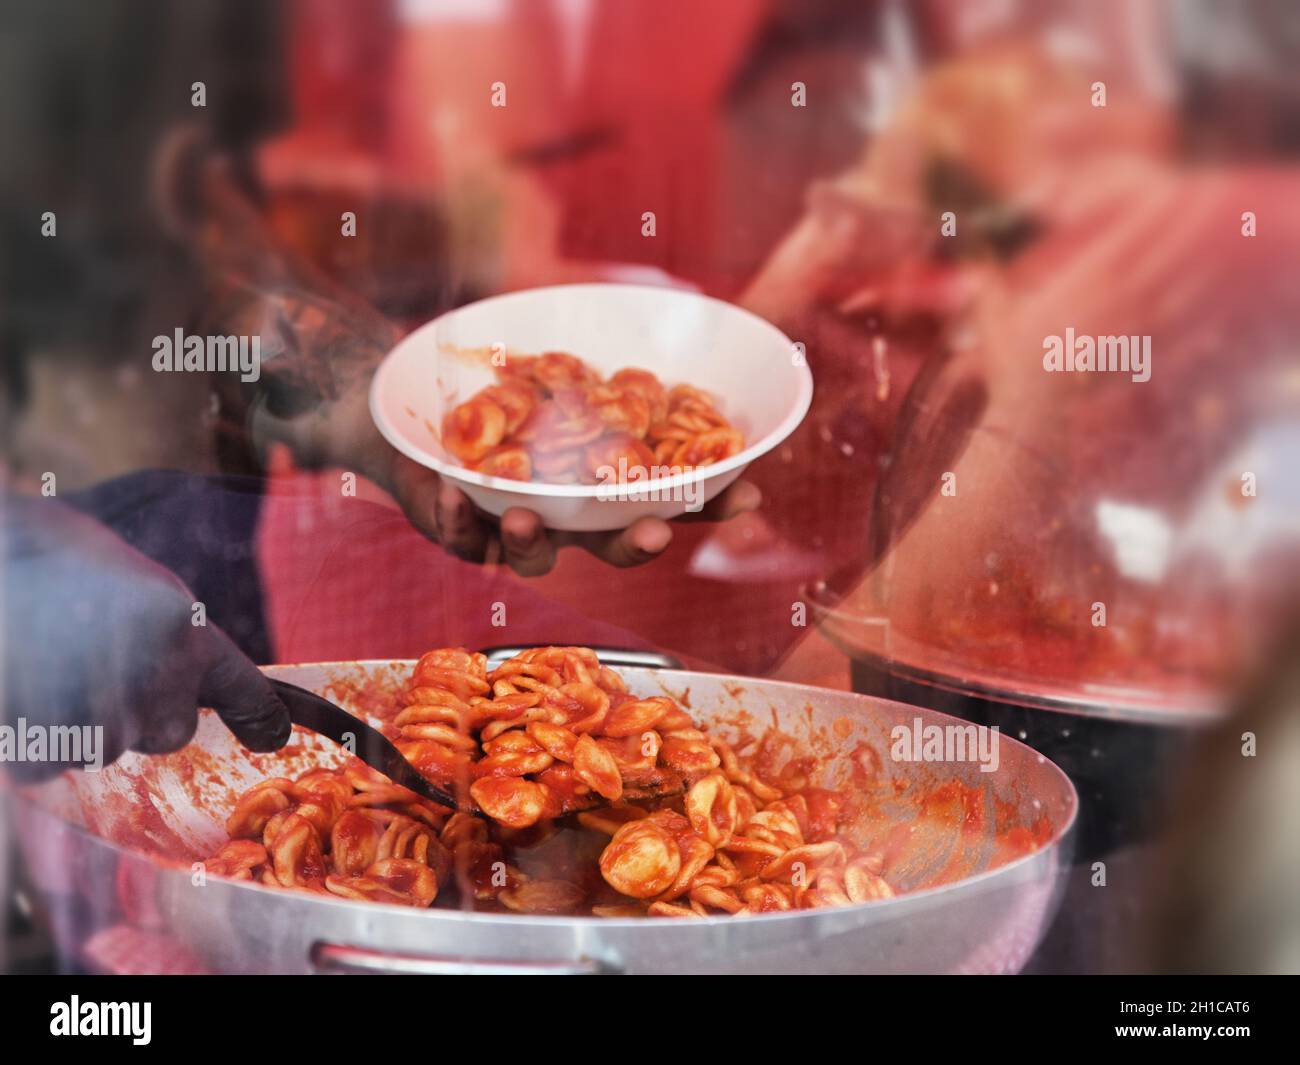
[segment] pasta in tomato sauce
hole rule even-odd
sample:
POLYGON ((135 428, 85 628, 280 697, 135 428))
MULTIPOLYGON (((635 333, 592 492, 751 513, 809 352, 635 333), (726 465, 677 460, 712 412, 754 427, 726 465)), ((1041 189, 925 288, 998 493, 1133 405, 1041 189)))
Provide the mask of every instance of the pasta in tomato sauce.
POLYGON ((409 762, 487 817, 432 804, 354 759, 345 768, 263 781, 242 795, 226 822, 230 840, 206 864, 212 874, 359 900, 424 907, 435 904, 532 913, 691 917, 748 914, 839 905, 892 897, 881 852, 860 848, 843 828, 848 812, 845 795, 812 785, 806 761, 791 758, 777 771, 767 737, 742 754, 697 724, 680 704, 668 696, 638 697, 587 647, 548 647, 526 650, 489 671, 485 656, 457 648, 430 650, 415 664, 387 730, 409 762))
POLYGON ((610 480, 626 482, 679 473, 721 461, 744 449, 744 435, 719 412, 713 396, 689 385, 678 385, 669 391, 650 370, 624 367, 605 380, 579 358, 564 352, 550 352, 537 356, 510 356, 497 373, 500 380, 453 408, 444 418, 441 435, 443 446, 468 467, 490 475, 518 480, 592 484, 610 480))

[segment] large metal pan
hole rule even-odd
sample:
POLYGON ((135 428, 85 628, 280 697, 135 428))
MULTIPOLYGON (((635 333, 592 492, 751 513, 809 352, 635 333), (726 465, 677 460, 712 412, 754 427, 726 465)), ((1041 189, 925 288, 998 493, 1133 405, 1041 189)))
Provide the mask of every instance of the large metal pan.
MULTIPOLYGON (((889 759, 893 726, 962 725, 956 719, 903 704, 798 685, 673 670, 626 668, 620 670, 634 694, 672 694, 723 736, 745 727, 757 732, 772 722, 825 758, 829 782, 843 781, 869 745, 899 796, 889 814, 911 827, 890 877, 909 893, 897 898, 842 908, 748 917, 693 920, 539 917, 364 904, 195 875, 189 863, 223 841, 222 823, 238 792, 257 780, 337 761, 337 751, 318 737, 301 735, 277 755, 250 755, 208 714, 189 748, 163 759, 129 755, 97 774, 75 774, 19 798, 16 822, 28 867, 39 888, 69 909, 94 915, 92 924, 130 924, 194 956, 208 969, 231 972, 298 973, 326 970, 400 972, 850 973, 1017 972, 1055 915, 1077 810, 1077 796, 1068 778, 1051 762, 1011 738, 999 736, 999 766, 986 774, 975 762, 897 762, 889 759), (925 801, 955 779, 976 798, 976 817, 925 801), (997 865, 1006 831, 1035 826, 1038 849, 997 865), (171 862, 142 853, 142 845, 176 856, 171 862)), ((409 671, 409 661, 270 666, 269 673, 340 700, 356 712, 409 671)), ((76 952, 89 929, 65 927, 63 948, 76 952)))

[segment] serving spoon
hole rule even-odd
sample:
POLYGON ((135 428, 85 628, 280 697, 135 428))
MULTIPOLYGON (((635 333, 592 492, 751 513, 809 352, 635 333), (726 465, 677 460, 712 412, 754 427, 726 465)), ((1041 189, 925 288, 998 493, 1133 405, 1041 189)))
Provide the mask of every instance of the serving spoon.
MULTIPOLYGON (((314 692, 273 677, 270 683, 288 708, 292 722, 332 740, 352 753, 367 765, 385 775, 395 784, 402 786, 433 802, 453 810, 462 810, 461 805, 451 794, 431 782, 409 763, 390 740, 369 724, 314 692)), ((483 816, 479 810, 467 810, 472 813, 483 816)))

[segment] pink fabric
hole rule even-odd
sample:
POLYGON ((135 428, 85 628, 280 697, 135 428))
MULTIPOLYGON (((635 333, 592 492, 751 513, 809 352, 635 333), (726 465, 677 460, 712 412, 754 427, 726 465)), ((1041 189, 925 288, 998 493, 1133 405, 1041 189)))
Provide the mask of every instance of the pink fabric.
POLYGON ((263 509, 258 546, 268 622, 278 662, 324 661, 417 656, 435 646, 463 646, 476 649, 505 644, 543 643, 646 647, 647 643, 624 630, 592 618, 571 607, 547 600, 504 568, 460 562, 423 538, 394 507, 365 496, 343 496, 339 473, 277 473, 263 509))

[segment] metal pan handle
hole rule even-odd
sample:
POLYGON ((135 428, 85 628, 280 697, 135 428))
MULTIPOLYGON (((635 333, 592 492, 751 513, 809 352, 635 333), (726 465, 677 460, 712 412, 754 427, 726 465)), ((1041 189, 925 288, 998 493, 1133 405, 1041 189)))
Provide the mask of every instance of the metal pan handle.
POLYGON ((588 958, 562 961, 515 961, 446 957, 389 952, 368 948, 318 941, 313 945, 310 957, 314 967, 319 973, 390 975, 593 975, 615 971, 611 967, 588 958))
MULTIPOLYGON (((670 655, 658 652, 606 647, 592 647, 601 663, 608 666, 679 670, 683 668, 681 661, 670 655)), ((522 652, 542 645, 514 645, 489 648, 484 651, 488 659, 490 669, 494 668, 502 662, 522 652)))

